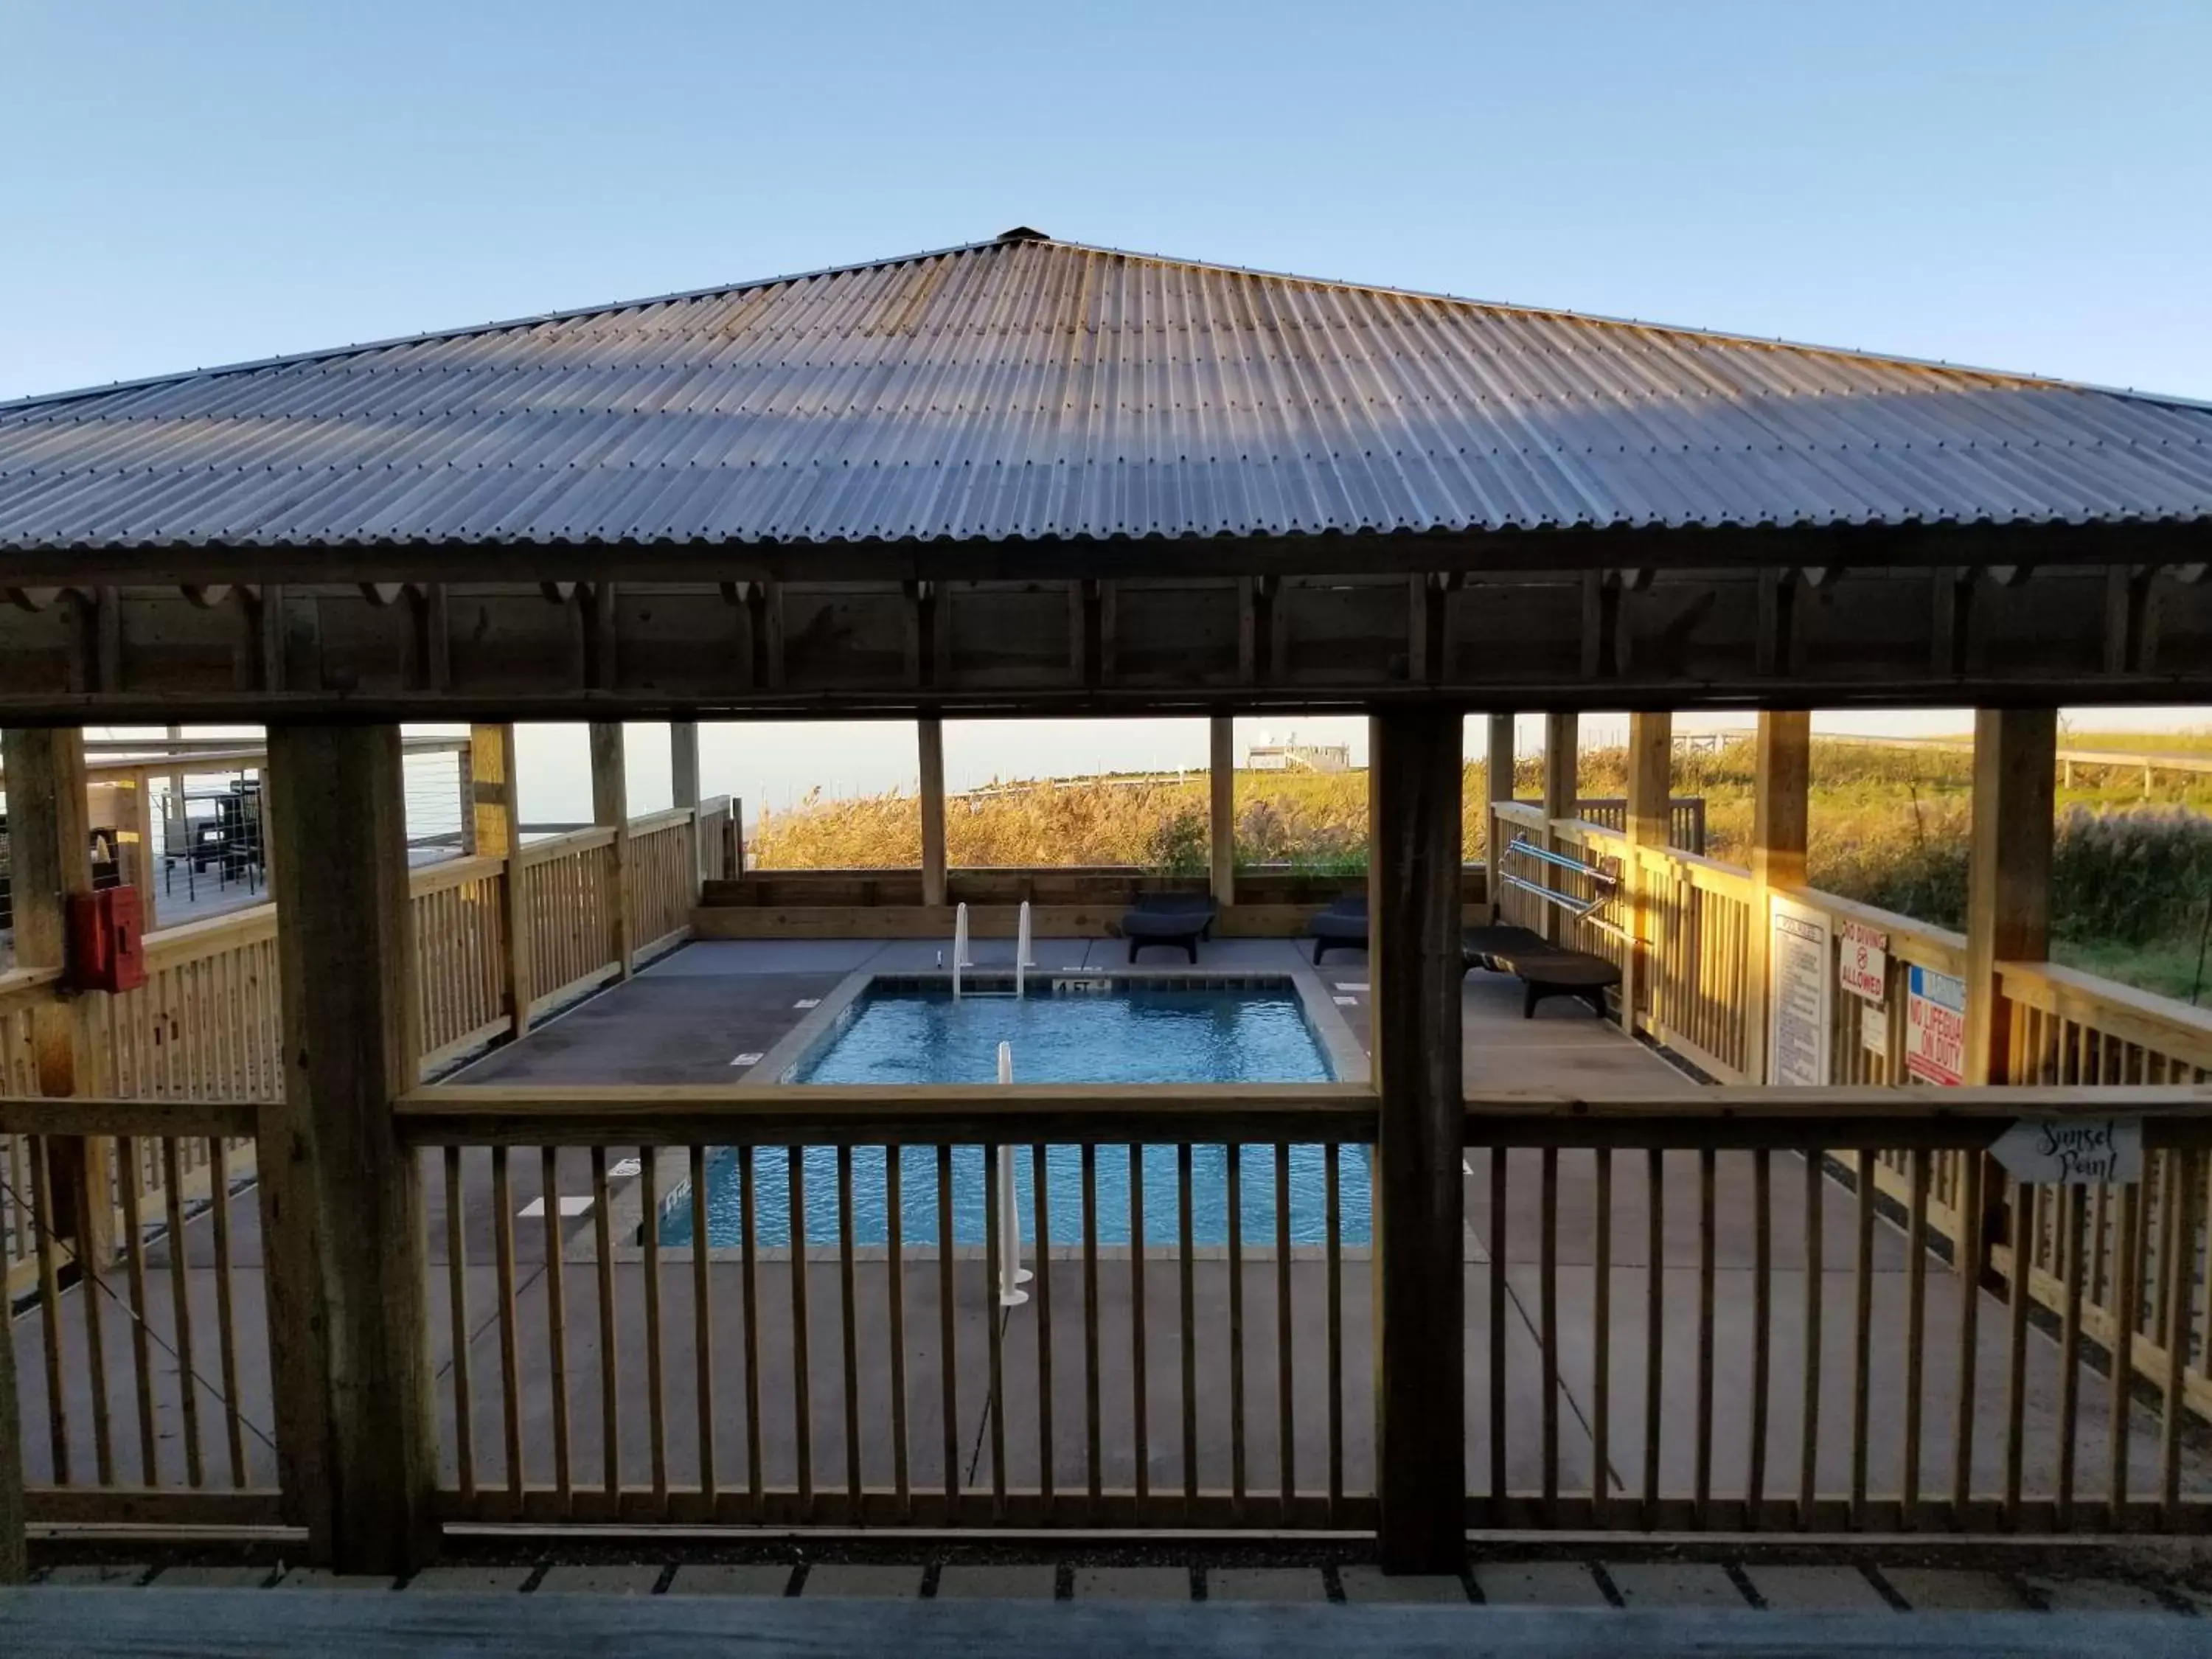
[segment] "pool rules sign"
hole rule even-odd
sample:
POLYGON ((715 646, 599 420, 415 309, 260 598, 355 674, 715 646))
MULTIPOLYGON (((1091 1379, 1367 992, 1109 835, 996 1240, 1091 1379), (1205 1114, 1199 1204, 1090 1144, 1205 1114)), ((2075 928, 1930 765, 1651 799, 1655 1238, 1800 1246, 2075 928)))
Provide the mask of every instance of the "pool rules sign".
POLYGON ((1829 932, 1826 915, 1776 896, 1771 898, 1768 954, 1768 1083, 1818 1086, 1829 1081, 1829 1040, 1832 1015, 1829 932))

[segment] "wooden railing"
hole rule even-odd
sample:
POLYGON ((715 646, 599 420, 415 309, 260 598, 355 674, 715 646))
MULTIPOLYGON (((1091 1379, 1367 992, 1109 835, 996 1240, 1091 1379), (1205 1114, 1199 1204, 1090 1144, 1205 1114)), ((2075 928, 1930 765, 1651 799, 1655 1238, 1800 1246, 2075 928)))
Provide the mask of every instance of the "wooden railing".
POLYGON ((35 1317, 8 1322, 17 1358, 27 1519, 34 1523, 125 1521, 145 1526, 213 1525, 240 1529, 277 1523, 280 1515, 266 1304, 258 1268, 241 1265, 234 1248, 237 1178, 204 1184, 204 1202, 188 1207, 183 1196, 188 1165, 206 1171, 240 1146, 251 1151, 255 1108, 252 1102, 0 1101, 0 1179, 31 1237, 35 1317), (120 1214, 112 1257, 82 1256, 52 1222, 60 1206, 81 1216, 97 1198, 84 1184, 89 1169, 113 1168, 120 1214), (95 1156, 61 1158, 56 1149, 89 1146, 95 1156), (57 1190, 74 1176, 76 1191, 57 1190))
MULTIPOLYGON (((269 1101, 282 1097, 281 1000, 275 905, 266 904, 146 935, 146 982, 83 1005, 97 1089, 109 1097, 149 1101, 269 1101)), ((504 928, 508 861, 470 857, 418 866, 409 874, 415 907, 422 1068, 429 1075, 488 1044, 512 1028, 514 987, 504 928)), ((620 973, 614 946, 613 831, 598 828, 528 847, 514 863, 521 872, 522 954, 533 1012, 549 1011, 620 973)), ((683 941, 696 889, 690 811, 679 810, 633 823, 632 876, 642 961, 683 941)), ((32 1008, 55 998, 54 971, 0 974, 0 1097, 36 1097, 40 1091, 31 1040, 32 1008)), ((165 1152, 142 1145, 136 1177, 141 1199, 166 1199, 171 1180, 181 1181, 178 1200, 193 1207, 210 1200, 217 1164, 208 1138, 186 1134, 165 1152)), ((11 1295, 26 1292, 37 1271, 30 1233, 9 1193, 28 1190, 15 1180, 0 1194, 0 1282, 11 1295)), ((222 1151, 222 1170, 234 1182, 253 1174, 252 1143, 242 1139, 222 1151)), ((22 1140, 0 1135, 0 1169, 27 1176, 31 1152, 22 1140)), ((117 1238, 123 1237, 130 1174, 118 1168, 109 1200, 117 1238)))
POLYGON ((418 868, 410 875, 414 906, 423 1070, 429 1072, 491 1041, 508 1028, 511 1006, 508 962, 502 925, 505 862, 495 857, 454 860, 418 868))
MULTIPOLYGON (((1369 1154, 1381 1108, 1362 1087, 417 1090, 393 1109, 403 1142, 436 1152, 427 1285, 447 1521, 1365 1530, 1378 1522, 1369 1154), (1000 1308, 1001 1148, 1012 1148, 1029 1304, 1012 1318, 1000 1308), (588 1198, 588 1219, 563 1218, 562 1195, 588 1198)), ((2091 1194, 2008 1183, 1984 1154, 2020 1114, 2140 1114, 2152 1169, 2118 1193, 2109 1276, 2175 1346, 2200 1291, 2200 1251, 2184 1247, 2212 1150, 2212 1089, 1728 1089, 1651 1096, 1489 1095, 1466 1101, 1469 1527, 1940 1534, 2201 1533, 2212 1526, 2212 1468, 2184 1419, 2202 1375, 2158 1368, 2140 1340, 2112 1355, 2094 1316, 2094 1256, 2068 1253, 2055 1321, 2035 1317, 2031 1285, 1998 1282, 1978 1231, 1942 1249, 1929 1206, 1936 1159, 1948 1155, 2012 1217, 2009 1248, 2028 1249, 2046 1212, 2081 1233, 2091 1194), (1905 1201, 1861 1202, 1890 1158, 1909 1172, 1905 1201)), ((137 1191, 121 1258, 84 1265, 41 1228, 37 1316, 17 1329, 33 1519, 249 1527, 280 1518, 267 1307, 233 1259, 228 1185, 194 1218, 169 1182, 164 1206, 137 1191), (210 1273, 180 1300, 174 1241, 210 1273)), ((180 1139, 239 1139, 263 1108, 247 1102, 0 1102, 0 1128, 33 1148, 29 1202, 47 1212, 57 1128, 116 1136, 118 1169, 174 1160, 180 1139)))
POLYGON ((699 895, 698 849, 693 814, 690 809, 679 809, 632 821, 629 830, 628 865, 634 914, 635 936, 640 953, 649 954, 684 938, 699 895))
POLYGON ((1630 848, 1624 841, 1613 848, 1626 862, 1633 858, 1636 881, 1650 915, 1645 973, 1639 976, 1638 1023, 1660 1042, 1676 1050, 1716 1081, 1747 1083, 1751 1016, 1749 994, 1754 902, 1749 872, 1716 860, 1654 848, 1630 848))
POLYGON ((1357 1088, 1023 1089, 1003 1106, 975 1089, 592 1091, 426 1089, 398 1107, 403 1137, 444 1151, 445 1228, 431 1235, 433 1323, 453 1331, 456 1355, 440 1406, 448 1518, 851 1525, 1364 1527, 1374 1524, 1371 1369, 1346 1357, 1369 1325, 1367 1159, 1355 1145, 1373 1136, 1373 1101, 1357 1088), (1000 1147, 1012 1147, 1024 1233, 1052 1240, 1018 1326, 999 1315, 1000 1147), (568 1237, 550 1194, 589 1196, 592 1224, 568 1237), (534 1196, 545 1219, 516 1231, 508 1218, 534 1196), (483 1307, 481 1268, 493 1267, 493 1307, 483 1307), (626 1153, 636 1179, 612 1173, 626 1153))
POLYGON ((697 809, 699 874, 702 882, 727 880, 738 874, 741 806, 730 796, 717 796, 701 800, 697 809))
MULTIPOLYGON (((1706 801, 1705 797, 1674 797, 1668 804, 1669 834, 1667 844, 1674 849, 1701 856, 1706 852, 1706 801)), ((1627 800, 1625 797, 1584 797, 1575 802, 1575 817, 1618 833, 1626 832, 1627 800)))
MULTIPOLYGON (((2092 1187, 2075 1215, 2048 1194, 2031 1193, 2027 1217, 2028 1295, 2049 1313, 2063 1317, 2070 1302, 2091 1340, 2107 1342, 2124 1316, 2137 1368, 2163 1386, 2173 1341, 2183 1353, 2184 1398, 2190 1410, 2212 1419, 2212 1371, 2204 1355, 2212 1340, 2212 1295, 2192 1286, 2183 1307, 2171 1310, 2155 1291, 2173 1173, 2160 1160, 2134 1197, 2108 1184, 2092 1187), (2069 1272, 2081 1279, 2079 1294, 2066 1282, 2069 1272)), ((1999 988, 2008 1005, 2007 1079, 2021 1085, 2191 1085, 2212 1079, 2212 1014, 2048 963, 2002 965, 1999 988)), ((1741 1083, 1749 1005, 1744 977, 1753 895, 1747 872, 1647 848, 1640 867, 1662 880, 1638 1026, 1723 1083, 1741 1083)), ((1909 980, 1915 967, 1955 981, 1966 978, 1966 942, 1963 935, 1813 890, 1778 889, 1779 896, 1827 918, 1833 983, 1847 922, 1886 939, 1884 994, 1879 1001, 1837 992, 1832 1000, 1828 1077, 1833 1085, 1901 1085, 1917 1082, 1907 1063, 1909 980)), ((1987 1229, 1990 1270, 2009 1281, 2014 1260, 2007 1195, 1975 1191, 1980 1158, 1961 1150, 1936 1147, 1928 1159, 1925 1190, 1915 1199, 1913 1160, 1902 1152, 1875 1150, 1868 1172, 1876 1192, 1896 1205, 1919 1204, 1930 1237, 1951 1248, 1987 1229)), ((2175 1247, 2203 1256, 2212 1199, 2200 1172, 2188 1177, 2172 1204, 2175 1247)), ((1560 843, 1599 851, 1625 849, 1582 826, 1553 825, 1560 843)), ((1602 949, 1605 941, 1576 938, 1584 948, 1602 949)))
POLYGON ((520 886, 513 913, 524 933, 524 951, 533 1018, 581 988, 617 976, 621 972, 617 939, 614 830, 600 826, 526 846, 514 861, 520 886))
POLYGON ((2012 1217, 2012 1248, 2027 1249, 2047 1217, 2063 1212, 2079 1237, 2084 1188, 2018 1188, 1987 1163, 1984 1149, 2022 1112, 2142 1111, 2154 1163, 2143 1183, 2116 1189, 2119 1231, 2107 1273, 2176 1344, 2200 1285, 2201 1243, 2182 1249, 2212 1144, 2212 1093, 2203 1090, 1930 1091, 1797 1089, 1717 1091, 1644 1100, 1470 1101, 1466 1137, 1486 1261, 1470 1268, 1468 1316, 1496 1355, 1510 1352, 1522 1320, 1534 1331, 1539 1389, 1516 1392, 1494 1358, 1469 1423, 1472 1526, 1743 1531, 2198 1531, 2212 1522, 2211 1482, 2183 1422, 2196 1383, 2151 1361, 2140 1340, 2112 1360, 2091 1312, 2084 1251, 2068 1254, 2055 1336, 2029 1318, 2039 1291, 2013 1277, 2001 1300, 1983 1287, 1994 1255, 1974 1229, 1932 1255, 1934 1160, 1950 1157, 2012 1217), (1883 1220, 1860 1198, 1891 1160, 1908 1170, 1905 1200, 1883 1220), (2159 1194, 2151 1219, 2135 1218, 2138 1194, 2159 1194), (1572 1422, 1561 1411, 1563 1389, 1581 1402, 1572 1422), (1565 1293, 1566 1275, 1592 1290, 1565 1293))

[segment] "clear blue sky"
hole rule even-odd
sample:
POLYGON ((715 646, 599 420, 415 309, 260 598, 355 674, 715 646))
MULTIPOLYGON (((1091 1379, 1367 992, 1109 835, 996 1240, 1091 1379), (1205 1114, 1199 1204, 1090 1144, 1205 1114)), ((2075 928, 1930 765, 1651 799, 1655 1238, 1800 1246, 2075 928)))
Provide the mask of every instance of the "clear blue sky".
MULTIPOLYGON (((0 150, 0 397, 611 301, 982 239, 1019 222, 1072 240, 2212 396, 2212 127, 2203 119, 2212 7, 2204 1, 1605 4, 1032 4, 386 3, 356 6, 14 0, 3 75, 10 140, 0 150)), ((913 774, 902 733, 854 733, 821 781, 873 786, 913 774)), ((1104 761, 1163 744, 1093 728, 1104 761)), ((748 792, 785 799, 801 781, 780 762, 748 792)), ((1007 772, 1065 748, 1042 739, 1006 745, 1007 772)))

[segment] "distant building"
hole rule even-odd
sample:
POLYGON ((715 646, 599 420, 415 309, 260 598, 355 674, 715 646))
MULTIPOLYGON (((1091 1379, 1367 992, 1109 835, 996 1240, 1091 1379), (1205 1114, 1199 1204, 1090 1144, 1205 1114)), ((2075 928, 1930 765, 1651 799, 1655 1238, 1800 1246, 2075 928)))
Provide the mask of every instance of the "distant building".
POLYGON ((1351 769, 1351 750, 1347 744, 1307 744, 1288 743, 1255 744, 1248 750, 1247 769, 1263 771, 1310 771, 1323 773, 1340 773, 1351 769))

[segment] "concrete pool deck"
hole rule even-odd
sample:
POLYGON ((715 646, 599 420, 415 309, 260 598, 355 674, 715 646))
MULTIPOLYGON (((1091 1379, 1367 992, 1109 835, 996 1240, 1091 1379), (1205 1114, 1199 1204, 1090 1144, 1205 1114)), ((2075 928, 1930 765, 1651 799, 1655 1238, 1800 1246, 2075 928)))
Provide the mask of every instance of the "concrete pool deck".
MULTIPOLYGON (((938 946, 808 941, 690 945, 465 1070, 460 1083, 636 1084, 731 1081, 739 1055, 768 1053, 854 971, 928 971, 938 946)), ((1510 1154, 1503 1273, 1505 1344, 1492 1354, 1489 1153, 1467 1159, 1468 1383, 1470 1487, 1487 1486, 1492 1366, 1506 1378, 1508 1483, 1523 1492, 1540 1484, 1543 1392, 1535 1152, 1510 1154)), ((1651 1050, 1563 1000, 1523 1020, 1516 981, 1477 972, 1466 981, 1464 1074, 1469 1088, 1696 1088, 1651 1050)), ((1007 1483, 1033 1486, 1039 1470, 1038 1302, 1001 1312, 977 1256, 959 1251, 953 1266, 957 1462, 963 1487, 990 1483, 989 1322, 1002 1320, 1007 1483)), ((1558 1368, 1562 1487, 1588 1490, 1592 1451, 1594 1159, 1585 1152, 1560 1157, 1558 1368)), ((1719 1495, 1741 1490, 1749 1450, 1750 1155, 1721 1158, 1712 1484, 1719 1495)), ((1697 1158, 1665 1158, 1662 1489, 1685 1493, 1692 1481, 1698 1290, 1697 1158)), ((1641 1480, 1646 1235, 1644 1159, 1615 1158, 1608 1487, 1632 1491, 1641 1480)), ((1774 1258, 1768 1491, 1795 1491, 1805 1309, 1802 1161, 1773 1158, 1774 1258)), ((477 1484, 505 1482, 489 1152, 471 1148, 459 1160, 477 1484)), ((1820 1490, 1840 1493, 1849 1479, 1854 1197, 1832 1182, 1824 1188, 1820 1490)), ((562 1219, 570 1457, 580 1488, 604 1479, 599 1301, 588 1212, 562 1219)), ((528 1481, 551 1481, 554 1396, 546 1292, 547 1232, 541 1206, 514 1219, 520 1401, 528 1481)), ((939 1263, 911 1249, 903 1277, 909 1470, 917 1488, 939 1487, 945 1474, 939 1263)), ((1875 1227, 1869 1443, 1874 1492, 1894 1492, 1900 1467, 1906 1251, 1887 1220, 1875 1227)), ((813 1483, 832 1492, 847 1480, 840 1265, 831 1251, 805 1262, 813 1483)), ((792 1263, 764 1250, 757 1280, 763 1480, 787 1487, 798 1474, 792 1263)), ((1098 1273, 1100 1481, 1109 1489, 1133 1482, 1137 1456, 1131 1369, 1133 1271, 1124 1252, 1102 1252, 1098 1273)), ((1300 1254, 1292 1263, 1291 1440, 1300 1490, 1320 1490, 1328 1473, 1325 1263, 1300 1254)), ((1156 1255, 1145 1264, 1147 1466, 1156 1491, 1182 1485, 1180 1270, 1156 1255)), ((1279 1484, 1276 1262, 1255 1245, 1242 1277, 1248 1486, 1264 1493, 1279 1484)), ((1089 1478, 1083 1263, 1056 1249, 1050 1265, 1054 1477, 1064 1491, 1089 1478)), ((1230 1482, 1229 1264, 1211 1250, 1192 1265, 1200 1484, 1219 1489, 1230 1482)), ((874 1251, 855 1268, 858 1457, 867 1486, 891 1484, 888 1268, 874 1251)), ((707 1272, 715 1382, 708 1410, 723 1489, 746 1482, 743 1270, 718 1254, 707 1272)), ((696 1482, 699 1439, 692 1267, 672 1251, 660 1266, 668 1480, 696 1482)), ((620 1480, 632 1486, 648 1480, 642 1262, 617 1260, 612 1269, 620 1480)), ((1941 1262, 1929 1263, 1922 1480, 1930 1496, 1948 1490, 1958 1283, 1941 1262)), ((1341 1277, 1345 1489, 1372 1489, 1371 1274, 1350 1265, 1341 1277)), ((232 1205, 243 1415, 269 1424, 257 1205, 244 1194, 232 1205)), ((425 1157, 433 1340, 446 1482, 457 1478, 443 1158, 425 1157)), ((2003 1310, 1981 1297, 1973 1486, 1986 1493, 2001 1485, 2003 1310)), ((2031 1333, 2027 1379, 2029 1492, 2049 1489, 2060 1367, 2056 1346, 2039 1330, 2031 1333)), ((73 1464, 82 1481, 94 1467, 79 1292, 64 1297, 64 1385, 73 1464)), ((132 1480, 138 1463, 127 1326, 118 1308, 106 1321, 118 1480, 132 1480)), ((187 1227, 187 1268, 202 1378, 215 1379, 213 1246, 204 1218, 187 1227)), ((1277 971, 1309 958, 1293 941, 1226 941, 1203 948, 1199 970, 1277 971)), ((183 1483, 176 1366, 155 1352, 160 1481, 183 1483)), ((2078 1442, 2084 1496, 2099 1490, 2106 1442, 2103 1380, 2084 1376, 2078 1442)), ((1319 970, 1334 1006, 1364 1042, 1370 994, 1364 959, 1347 952, 1319 970)), ((45 1333, 34 1315, 14 1326, 26 1422, 45 1422, 45 1333)), ((1123 965, 1119 941, 1039 941, 1036 960, 1049 968, 1123 965)), ((2154 1492, 2159 1426, 2141 1406, 2131 1412, 2133 1489, 2154 1492)), ((207 1386, 198 1395, 212 1485, 227 1485, 221 1401, 207 1386)), ((169 1338, 169 1251, 149 1250, 149 1327, 169 1338)), ((512 1156, 512 1204, 527 1212, 546 1186, 538 1153, 512 1156)), ((571 1200, 591 1191, 587 1155, 569 1150, 553 1158, 553 1187, 571 1200)), ((52 1480, 47 1437, 35 1431, 25 1443, 29 1480, 52 1480)), ((243 1435, 249 1485, 274 1481, 268 1448, 243 1435)), ((1009 966, 1012 941, 977 940, 979 969, 1009 966)), ((2185 1492, 2201 1490, 2206 1467, 2192 1444, 2185 1461, 2185 1492)))

